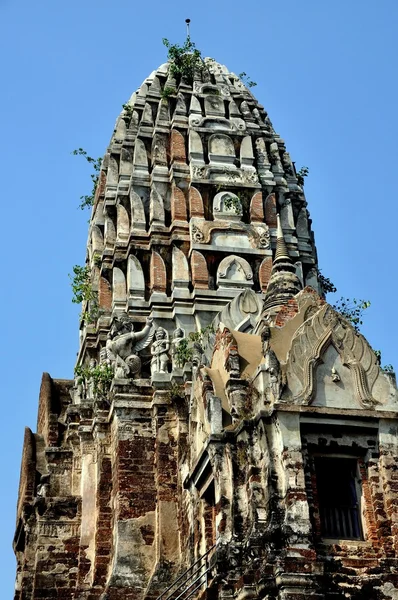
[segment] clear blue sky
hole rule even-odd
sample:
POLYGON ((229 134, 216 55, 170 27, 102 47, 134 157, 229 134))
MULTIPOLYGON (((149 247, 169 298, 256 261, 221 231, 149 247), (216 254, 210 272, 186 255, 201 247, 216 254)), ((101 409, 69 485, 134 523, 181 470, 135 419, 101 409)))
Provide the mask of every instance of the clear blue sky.
POLYGON ((103 155, 121 106, 152 70, 167 60, 162 38, 183 42, 186 16, 192 19, 192 37, 203 54, 215 58, 237 73, 245 70, 258 85, 253 91, 269 113, 296 164, 311 169, 305 187, 323 273, 332 279, 342 295, 372 300, 362 329, 372 345, 383 350, 383 363, 398 365, 395 352, 398 329, 396 310, 397 284, 396 252, 397 224, 396 182, 398 118, 397 114, 398 0, 335 0, 331 3, 318 0, 253 1, 249 3, 220 0, 153 2, 86 0, 53 1, 0 0, 1 97, 0 105, 2 232, 2 275, 1 313, 3 317, 2 396, 2 493, 0 497, 1 540, 0 559, 2 598, 12 598, 15 567, 11 549, 24 425, 35 429, 38 394, 42 371, 48 371, 54 378, 71 378, 78 345, 78 308, 72 304, 68 275, 74 264, 84 262, 88 215, 78 210, 79 196, 90 191, 89 169, 81 158, 71 156, 72 149, 82 146, 93 156, 103 155))

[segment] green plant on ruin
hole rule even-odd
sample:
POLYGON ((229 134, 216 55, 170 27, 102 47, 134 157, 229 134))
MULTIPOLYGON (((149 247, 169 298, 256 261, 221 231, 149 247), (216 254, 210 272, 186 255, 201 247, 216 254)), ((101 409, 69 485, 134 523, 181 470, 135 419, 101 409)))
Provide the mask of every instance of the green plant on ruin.
POLYGON ((228 211, 232 211, 236 214, 240 213, 242 209, 242 204, 240 196, 237 194, 234 196, 227 196, 224 200, 224 206, 228 211))
POLYGON ((248 76, 246 72, 240 72, 238 76, 242 82, 246 87, 251 88, 257 86, 257 83, 252 80, 249 75, 248 76))
POLYGON ((341 297, 332 307, 351 323, 355 330, 355 331, 359 332, 360 325, 364 324, 363 323, 362 318, 365 310, 370 307, 371 303, 367 300, 362 300, 345 298, 341 297))
POLYGON ((188 361, 189 363, 192 359, 193 352, 191 347, 189 345, 189 338, 183 338, 176 347, 174 358, 176 363, 181 369, 188 361))
POLYGON ((308 176, 309 172, 309 168, 305 166, 303 166, 296 172, 296 176, 298 184, 303 187, 304 186, 305 178, 308 176))
POLYGON ((162 99, 167 100, 173 95, 175 95, 176 91, 175 88, 167 86, 165 86, 161 91, 161 93, 160 94, 162 99))
POLYGON ((201 52, 197 49, 195 45, 188 36, 182 46, 178 44, 171 44, 167 38, 163 38, 163 43, 168 51, 168 60, 170 63, 170 74, 177 79, 183 79, 192 84, 194 77, 195 70, 203 71, 206 67, 201 52))
POLYGON ((91 279, 91 268, 87 265, 83 266, 77 265, 73 265, 73 274, 69 274, 73 294, 72 298, 72 302, 78 304, 88 303, 87 304, 85 312, 81 315, 81 319, 87 324, 95 323, 99 315, 98 296, 97 292, 93 290, 91 279))
POLYGON ((321 287, 323 294, 325 295, 328 293, 333 293, 337 292, 337 289, 333 283, 328 277, 324 276, 320 270, 318 270, 318 281, 321 287))
POLYGON ((188 362, 192 360, 193 355, 193 351, 192 344, 196 342, 201 345, 208 340, 209 336, 214 332, 214 328, 212 323, 196 332, 189 333, 187 338, 183 338, 179 343, 176 348, 174 356, 177 365, 181 368, 188 362))
POLYGON ((184 399, 185 397, 185 389, 183 385, 175 382, 172 382, 171 386, 168 392, 168 399, 171 401, 180 401, 184 399))
POLYGON ((382 368, 383 371, 389 373, 394 373, 394 368, 392 364, 386 364, 388 365, 384 365, 382 368))
POLYGON ((88 163, 93 167, 94 171, 90 176, 92 181, 92 189, 90 194, 81 196, 79 208, 83 210, 86 208, 91 208, 94 204, 95 195, 99 180, 100 171, 101 171, 102 158, 94 158, 88 155, 86 151, 82 148, 79 148, 72 151, 72 154, 78 156, 83 156, 88 163))
POLYGON ((128 119, 131 119, 132 115, 133 115, 134 107, 128 103, 124 103, 122 106, 123 110, 128 119))
POLYGON ((94 265, 98 268, 100 268, 102 263, 101 255, 97 253, 95 253, 93 257, 93 261, 94 265))
POLYGON ((201 345, 206 342, 208 341, 210 335, 214 333, 214 328, 213 324, 209 324, 209 325, 201 329, 196 332, 193 332, 189 333, 188 337, 192 342, 196 342, 200 344, 201 345))
POLYGON ((114 372, 112 366, 106 363, 102 363, 94 366, 87 366, 85 367, 80 365, 76 366, 74 372, 78 383, 82 383, 86 386, 91 383, 93 384, 94 397, 102 397, 106 396, 110 389, 112 381, 114 377, 114 372))

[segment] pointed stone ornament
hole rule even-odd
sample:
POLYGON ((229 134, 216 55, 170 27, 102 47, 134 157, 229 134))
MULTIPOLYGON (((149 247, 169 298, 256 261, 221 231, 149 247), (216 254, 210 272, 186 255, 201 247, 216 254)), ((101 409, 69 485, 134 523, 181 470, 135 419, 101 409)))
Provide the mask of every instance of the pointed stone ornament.
POLYGON ((231 100, 229 104, 229 113, 231 117, 234 117, 241 118, 241 114, 234 100, 231 100))
POLYGON ((172 253, 172 289, 179 288, 187 288, 189 284, 190 280, 189 268, 187 259, 183 251, 178 248, 174 245, 172 253))
POLYGON ((120 203, 118 203, 116 208, 117 210, 117 227, 116 231, 117 235, 117 241, 125 241, 129 239, 130 229, 130 223, 128 214, 126 208, 120 203))
POLYGON ((264 299, 264 307, 263 312, 265 313, 269 311, 273 312, 284 305, 302 289, 301 283, 296 273, 296 269, 289 255, 285 241, 280 219, 279 214, 277 216, 277 233, 276 250, 272 268, 271 276, 269 280, 266 293, 264 299))
POLYGON ((154 76, 151 84, 148 91, 150 94, 154 94, 156 95, 160 94, 160 90, 161 90, 159 78, 156 76, 154 76))
POLYGON ((141 199, 137 193, 131 188, 130 195, 131 219, 131 226, 132 230, 139 230, 146 231, 146 223, 144 207, 141 199))
POLYGON ((114 136, 114 142, 117 143, 121 143, 124 141, 126 134, 126 123, 124 119, 120 118, 119 118, 117 122, 117 124, 114 136))
POLYGON ((126 148, 122 148, 120 158, 120 175, 121 177, 129 179, 133 171, 133 158, 130 151, 126 148))
POLYGON ((163 98, 159 104, 158 110, 156 118, 156 125, 163 125, 167 127, 169 126, 170 114, 169 104, 167 100, 163 98))
POLYGON ((142 118, 141 123, 147 125, 153 125, 153 118, 151 105, 149 103, 145 103, 143 114, 142 118))
POLYGON ((104 248, 104 241, 103 236, 101 230, 98 226, 94 225, 92 228, 91 232, 92 254, 95 255, 101 255, 104 248))
POLYGON ((252 143, 251 136, 245 136, 241 143, 240 154, 241 166, 251 167, 253 166, 254 158, 253 148, 252 143))
POLYGON ((164 204, 163 199, 159 192, 155 186, 153 186, 151 191, 150 198, 150 225, 163 228, 165 224, 165 215, 164 204))
POLYGON ((119 309, 124 310, 126 305, 127 296, 126 287, 126 279, 124 274, 122 270, 118 267, 114 267, 112 274, 112 303, 113 309, 119 309))
POLYGON ((203 146, 200 135, 196 131, 192 130, 189 133, 189 155, 190 161, 199 163, 204 164, 204 157, 203 146))
POLYGON ((198 99, 198 98, 194 95, 191 96, 191 101, 190 106, 189 113, 192 114, 202 115, 202 111, 200 103, 198 99))
POLYGON ((277 214, 277 234, 276 251, 274 261, 274 265, 278 261, 282 260, 285 261, 290 261, 290 259, 285 241, 280 218, 279 214, 277 214))
POLYGON ((119 176, 119 171, 118 164, 114 156, 110 156, 109 161, 107 173, 107 186, 116 187, 118 182, 119 176))
POLYGON ((145 281, 142 267, 140 262, 136 256, 130 255, 127 262, 127 290, 130 298, 144 298, 145 292, 145 281))
POLYGON ((109 216, 107 216, 105 222, 104 237, 105 247, 108 248, 113 248, 115 244, 116 238, 116 232, 114 224, 112 220, 109 216))
POLYGON ((133 162, 134 166, 134 175, 138 175, 147 176, 148 174, 148 160, 147 153, 144 142, 140 139, 138 137, 135 141, 135 145, 133 162))

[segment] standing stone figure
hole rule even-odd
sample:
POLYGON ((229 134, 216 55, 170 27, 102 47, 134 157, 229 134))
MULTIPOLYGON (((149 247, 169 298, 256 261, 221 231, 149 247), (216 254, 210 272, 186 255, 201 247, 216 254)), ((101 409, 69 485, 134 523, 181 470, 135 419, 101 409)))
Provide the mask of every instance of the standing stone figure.
MULTIPOLYGON (((94 381, 94 377, 92 376, 87 379, 87 399, 94 399, 94 386, 95 388, 94 381)), ((92 371, 96 366, 96 360, 92 357, 89 362, 89 370, 92 371)))
POLYGON ((167 370, 169 359, 168 353, 170 346, 168 335, 167 331, 160 326, 155 333, 155 340, 151 347, 152 360, 151 361, 151 374, 159 372, 163 373, 167 373, 167 370))
POLYGON ((174 331, 171 343, 171 350, 170 350, 172 361, 172 370, 178 369, 184 366, 178 362, 177 357, 178 348, 181 343, 185 338, 185 333, 182 328, 178 328, 174 331))

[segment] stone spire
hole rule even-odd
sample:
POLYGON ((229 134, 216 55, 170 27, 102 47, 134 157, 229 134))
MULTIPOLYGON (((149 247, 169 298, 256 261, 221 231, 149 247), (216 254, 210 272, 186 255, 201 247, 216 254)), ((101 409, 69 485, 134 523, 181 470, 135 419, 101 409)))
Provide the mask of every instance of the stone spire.
POLYGON ((301 283, 296 273, 296 268, 289 255, 284 237, 279 214, 277 216, 277 232, 276 251, 270 278, 264 300, 264 304, 263 311, 266 312, 273 308, 284 305, 290 299, 298 293, 302 288, 301 283))
POLYGON ((94 598, 147 600, 158 596, 186 566, 216 540, 224 548, 229 546, 232 521, 220 499, 229 494, 222 472, 235 472, 231 465, 209 451, 203 478, 192 470, 208 431, 217 434, 238 416, 247 381, 240 378, 237 340, 226 330, 220 344, 232 381, 227 391, 232 399, 228 414, 204 369, 197 369, 204 355, 209 365, 216 345, 213 336, 207 350, 191 344, 193 333, 201 339, 221 323, 257 342, 253 330, 261 314, 263 293, 268 307, 281 305, 301 288, 288 253, 302 269, 316 263, 316 253, 307 213, 300 213, 306 202, 284 142, 275 131, 266 112, 238 76, 219 63, 208 60, 193 72, 181 74, 168 62, 153 71, 132 96, 118 118, 101 167, 89 228, 86 268, 89 277, 80 326, 80 343, 75 381, 42 379, 37 436, 28 430, 25 441, 23 471, 26 483, 21 484, 15 542, 18 564, 16 600, 55 597, 60 588, 66 600, 94 598), (213 462, 216 478, 205 493, 195 491, 196 481, 209 481, 213 462), (38 568, 35 559, 38 552, 49 559, 38 568), (208 390, 197 397, 197 377, 208 390), (187 488, 179 473, 190 474, 187 488), (210 517, 212 530, 202 527, 210 517), (196 502, 209 501, 207 509, 196 502), (277 224, 277 206, 282 220, 277 224))

